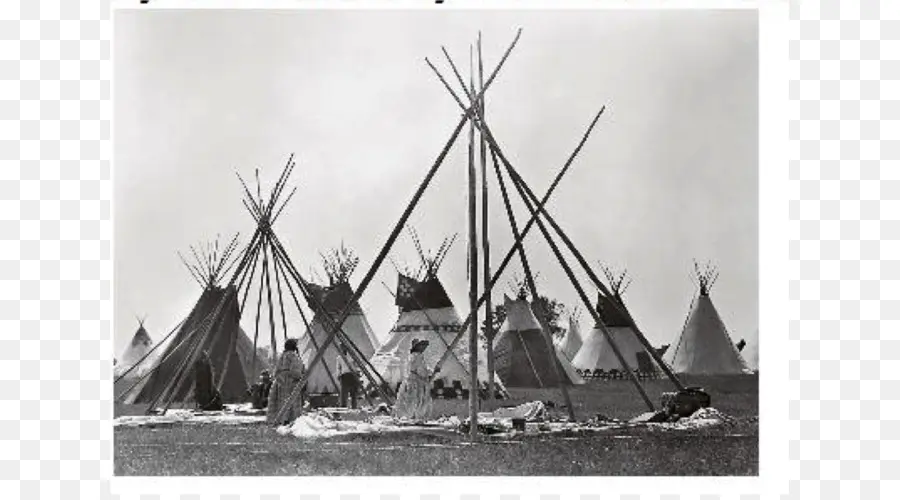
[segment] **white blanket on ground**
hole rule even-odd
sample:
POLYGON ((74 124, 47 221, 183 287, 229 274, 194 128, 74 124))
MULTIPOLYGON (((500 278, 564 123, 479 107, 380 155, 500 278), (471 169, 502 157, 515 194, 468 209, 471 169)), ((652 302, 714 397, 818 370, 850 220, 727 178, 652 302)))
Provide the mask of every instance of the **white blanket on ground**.
POLYGON ((546 408, 543 402, 539 401, 535 401, 526 403, 513 407, 500 408, 492 412, 479 414, 479 417, 492 418, 502 418, 506 419, 521 418, 525 419, 526 421, 544 417, 546 413, 546 408))
POLYGON ((200 424, 215 423, 236 425, 263 422, 265 421, 265 410, 255 410, 250 403, 237 405, 225 405, 225 411, 200 411, 184 409, 170 409, 165 414, 128 416, 121 416, 114 419, 113 426, 133 427, 167 425, 172 425, 181 423, 200 424))
POLYGON ((380 433, 422 430, 455 430, 459 424, 459 420, 454 417, 438 420, 422 424, 409 423, 397 420, 389 416, 374 416, 365 420, 337 420, 324 411, 302 415, 289 425, 278 427, 277 432, 282 435, 289 435, 300 438, 324 438, 351 434, 380 433))

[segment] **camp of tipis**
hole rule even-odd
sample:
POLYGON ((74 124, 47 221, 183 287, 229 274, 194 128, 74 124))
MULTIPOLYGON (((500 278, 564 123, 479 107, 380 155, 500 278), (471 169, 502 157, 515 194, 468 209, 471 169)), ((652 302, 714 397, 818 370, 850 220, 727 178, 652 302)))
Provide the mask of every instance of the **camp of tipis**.
POLYGON ((719 273, 711 266, 694 263, 697 291, 676 341, 660 349, 650 344, 626 306, 623 295, 629 284, 627 274, 602 267, 602 280, 545 206, 605 111, 601 108, 545 192, 539 196, 511 163, 485 118, 485 95, 522 35, 520 29, 491 73, 484 70, 480 35, 470 55, 468 84, 447 51, 442 49, 454 79, 447 78, 429 59, 425 61, 462 111, 457 125, 356 287, 350 281, 360 259, 344 245, 320 256, 327 279, 303 276, 279 236, 275 225, 294 192, 284 195, 295 162, 292 155, 266 198, 263 194, 257 170, 255 191, 238 176, 254 229, 248 243, 241 245, 237 235, 221 247, 219 241, 191 248, 187 258, 178 254, 202 290, 193 310, 155 346, 140 319, 137 333, 115 364, 116 382, 130 381, 116 396, 119 402, 148 405, 148 412, 166 411, 171 405, 189 403, 193 367, 201 355, 208 357, 216 377, 214 381, 224 403, 246 401, 248 389, 277 358, 279 344, 295 336, 307 371, 297 388, 305 385, 312 404, 333 404, 339 389, 335 373, 337 357, 356 369, 366 389, 361 394, 371 404, 392 404, 407 367, 413 339, 429 340, 424 357, 431 376, 432 397, 468 399, 472 422, 476 419, 480 399, 506 397, 511 388, 558 388, 571 420, 577 419, 568 389, 589 379, 629 379, 651 412, 657 410, 641 382, 666 377, 677 394, 698 390, 682 384, 679 374, 742 374, 757 369, 758 337, 733 342, 709 295, 719 273), (468 203, 467 252, 469 292, 462 317, 440 282, 439 270, 455 237, 429 253, 407 223, 449 151, 466 128, 468 137, 468 203), (570 309, 566 332, 554 341, 539 294, 524 238, 536 228, 555 256, 557 268, 567 277, 581 302, 570 309), (396 291, 389 288, 399 312, 384 345, 374 333, 359 302, 385 261, 404 230, 412 237, 422 263, 416 268, 394 266, 397 272, 396 291), (500 261, 493 261, 487 221, 488 198, 500 194, 513 243, 500 261), (498 282, 512 261, 517 261, 524 274, 512 296, 501 294, 506 316, 500 327, 486 330, 486 341, 479 334, 480 325, 492 325, 498 282), (511 196, 518 195, 528 212, 523 215, 512 210, 511 196), (591 330, 580 329, 579 310, 588 312, 591 330), (260 327, 269 334, 267 351, 259 348, 260 327), (578 270, 589 278, 586 286, 575 277, 578 270), (585 289, 599 291, 594 301, 585 289), (241 319, 252 331, 242 329, 241 319))

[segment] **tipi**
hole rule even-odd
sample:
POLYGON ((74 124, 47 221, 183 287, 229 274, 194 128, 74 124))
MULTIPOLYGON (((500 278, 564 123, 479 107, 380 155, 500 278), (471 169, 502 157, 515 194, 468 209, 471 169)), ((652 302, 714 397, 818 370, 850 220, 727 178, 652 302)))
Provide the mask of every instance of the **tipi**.
MULTIPOLYGON (((395 302, 399 311, 398 319, 392 328, 387 341, 371 359, 371 363, 393 390, 398 388, 408 368, 409 353, 413 340, 426 340, 430 343, 424 353, 425 363, 431 371, 444 355, 462 325, 460 317, 437 275, 440 265, 450 245, 446 239, 435 256, 427 257, 420 251, 424 266, 418 273, 398 270, 398 280, 395 302)), ((460 343, 443 363, 433 382, 432 393, 433 397, 462 397, 469 393, 470 387, 468 348, 460 343)), ((478 377, 482 386, 486 386, 487 372, 484 355, 480 352, 479 359, 478 377)), ((498 394, 505 395, 505 390, 499 378, 495 376, 495 389, 498 394)))
MULTIPOLYGON (((185 321, 152 368, 152 373, 139 384, 126 398, 126 403, 150 403, 157 399, 178 375, 179 368, 196 344, 209 355, 213 371, 214 381, 218 386, 223 402, 240 402, 245 399, 249 385, 255 378, 256 373, 251 373, 251 361, 254 357, 253 343, 240 327, 239 298, 235 286, 224 288, 219 285, 220 278, 232 263, 231 259, 237 244, 236 236, 222 253, 214 252, 204 253, 201 249, 202 259, 193 248, 197 262, 194 266, 184 261, 192 275, 204 288, 199 299, 185 321), (206 330, 200 326, 207 321, 214 321, 208 335, 201 334, 206 330), (221 303, 224 308, 214 315, 221 303)), ((187 402, 191 400, 192 384, 189 377, 172 386, 171 402, 187 402)), ((257 372, 265 368, 266 359, 256 359, 257 372)))
POLYGON ((566 357, 569 361, 573 360, 583 345, 583 339, 580 328, 580 319, 577 311, 573 311, 569 316, 568 323, 568 328, 565 334, 558 343, 557 347, 566 357))
POLYGON ((711 300, 709 293, 718 276, 717 270, 708 265, 702 270, 695 261, 695 271, 700 292, 693 302, 682 332, 677 341, 672 344, 666 352, 663 360, 677 373, 713 375, 711 374, 739 374, 749 372, 749 368, 731 339, 724 324, 711 300))
MULTIPOLYGON (((336 317, 346 308, 354 292, 348 281, 360 259, 350 250, 342 246, 326 256, 322 256, 324 269, 329 279, 329 285, 305 284, 312 298, 307 303, 315 313, 309 329, 301 340, 299 347, 300 353, 305 363, 309 363, 330 332, 327 316, 336 317)), ((348 314, 341 327, 342 332, 337 341, 329 345, 321 361, 314 366, 307 379, 307 391, 311 394, 339 394, 339 387, 335 370, 337 360, 340 355, 338 348, 344 333, 353 344, 348 349, 356 348, 364 359, 369 359, 375 352, 379 343, 359 303, 353 303, 348 314)), ((348 361, 353 364, 352 357, 348 356, 348 361)))
POLYGON ((563 384, 583 384, 584 381, 561 351, 554 347, 554 352, 550 355, 540 324, 524 291, 521 290, 517 299, 513 300, 504 295, 504 303, 507 317, 494 341, 495 369, 499 377, 507 387, 554 387, 560 385, 551 363, 556 361, 563 384))
POLYGON ((139 325, 137 330, 131 340, 117 360, 114 370, 114 375, 118 377, 133 367, 140 361, 141 365, 131 371, 130 375, 139 376, 143 374, 152 364, 151 356, 147 356, 151 351, 153 344, 152 340, 144 325, 145 318, 138 318, 139 325))
POLYGON ((622 373, 623 367, 610 342, 609 338, 613 341, 630 369, 644 376, 655 376, 658 372, 652 357, 645 349, 632 327, 628 311, 624 303, 622 296, 631 282, 627 277, 627 270, 616 276, 608 267, 602 268, 608 280, 611 296, 598 295, 597 310, 600 318, 609 334, 608 339, 600 325, 596 325, 586 337, 583 346, 573 360, 573 365, 583 373, 595 376, 607 377, 622 373))

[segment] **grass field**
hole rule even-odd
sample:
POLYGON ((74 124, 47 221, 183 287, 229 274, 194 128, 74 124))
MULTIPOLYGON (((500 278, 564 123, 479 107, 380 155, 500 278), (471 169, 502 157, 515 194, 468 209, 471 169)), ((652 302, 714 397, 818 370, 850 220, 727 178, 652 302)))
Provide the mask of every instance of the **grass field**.
MULTIPOLYGON (((184 425, 160 428, 115 428, 115 475, 574 475, 754 475, 758 474, 758 377, 751 376, 686 379, 685 384, 702 386, 712 395, 713 407, 739 420, 735 423, 703 430, 660 432, 643 428, 585 434, 571 437, 531 435, 513 439, 485 437, 482 442, 472 444, 462 435, 415 431, 388 434, 347 436, 312 440, 281 436, 265 425, 228 426, 220 425, 184 425)), ((647 410, 631 384, 626 381, 593 383, 570 390, 578 419, 584 421, 598 414, 614 418, 631 418, 647 410)), ((561 404, 562 400, 558 390, 511 391, 514 399, 500 402, 500 407, 538 399, 561 404)), ((466 401, 435 401, 436 414, 466 416, 466 401)), ((665 380, 645 383, 648 394, 655 401, 672 386, 665 380)), ((142 408, 117 407, 117 414, 138 413, 142 408)))

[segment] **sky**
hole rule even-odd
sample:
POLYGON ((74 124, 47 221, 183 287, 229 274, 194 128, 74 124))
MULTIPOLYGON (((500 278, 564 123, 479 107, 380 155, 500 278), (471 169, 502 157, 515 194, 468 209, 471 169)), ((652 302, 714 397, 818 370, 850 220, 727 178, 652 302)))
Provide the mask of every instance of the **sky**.
MULTIPOLYGON (((444 46, 467 74, 469 49, 481 31, 486 72, 492 70, 520 27, 523 35, 486 96, 486 119, 503 152, 536 193, 543 194, 601 106, 607 109, 546 207, 598 272, 600 263, 628 272, 633 281, 623 297, 637 323, 654 345, 672 342, 680 331, 694 294, 693 260, 713 262, 721 271, 711 296, 734 339, 756 335, 758 327, 758 53, 756 12, 735 10, 517 11, 278 10, 115 11, 114 70, 114 350, 118 356, 136 331, 139 315, 156 343, 190 312, 201 291, 177 256, 192 245, 237 234, 247 244, 255 225, 242 204, 242 189, 235 172, 251 180, 257 167, 266 193, 292 153, 297 161, 288 189, 298 188, 274 228, 301 272, 322 274, 319 253, 344 243, 360 256, 360 265, 350 282, 357 285, 460 119, 459 107, 425 63, 426 56, 451 78, 440 47, 444 46)), ((462 317, 467 310, 467 130, 459 137, 410 220, 426 248, 436 249, 447 235, 459 234, 439 274, 462 317)), ((581 302, 536 227, 525 240, 539 291, 573 308, 581 302)), ((386 262, 360 301, 377 336, 384 341, 398 313, 382 282, 396 287, 396 271, 386 262)), ((498 263, 513 242, 495 178, 488 178, 491 258, 498 263)), ((389 254, 399 262, 416 266, 419 257, 405 232, 389 254)), ((499 282, 495 303, 523 273, 516 262, 499 282)), ((518 199, 513 203, 521 226, 527 211, 518 199)), ((593 301, 596 295, 582 272, 577 275, 593 301)), ((252 332, 255 315, 244 315, 243 329, 252 332)), ((582 310, 582 329, 592 326, 582 310)))

